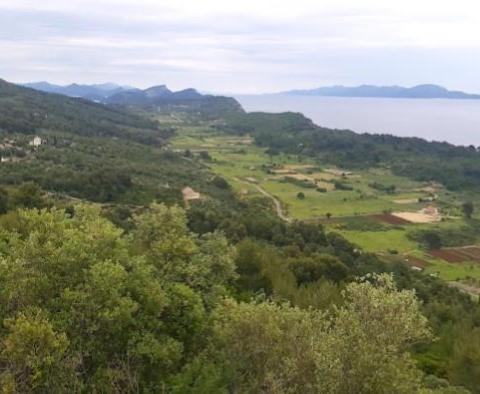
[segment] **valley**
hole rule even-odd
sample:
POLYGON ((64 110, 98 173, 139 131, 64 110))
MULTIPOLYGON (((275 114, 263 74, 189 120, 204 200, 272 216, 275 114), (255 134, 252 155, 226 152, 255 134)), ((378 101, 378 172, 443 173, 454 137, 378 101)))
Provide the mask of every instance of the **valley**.
POLYGON ((285 1, 62 1, 0 1, 0 41, 3 51, 0 75, 0 394, 480 394, 480 84, 478 79, 480 19, 479 2, 285 1))
POLYGON ((270 156, 265 149, 255 145, 250 136, 231 136, 211 129, 206 125, 179 128, 169 144, 179 155, 187 151, 194 153, 204 152, 203 157, 209 157, 202 162, 214 173, 225 178, 229 182, 240 199, 250 199, 266 193, 278 202, 281 209, 275 208, 283 219, 321 223, 329 231, 337 232, 366 251, 371 252, 388 261, 401 261, 428 274, 438 276, 446 281, 462 283, 480 281, 480 256, 457 256, 455 262, 448 258, 451 254, 444 251, 441 244, 431 246, 414 237, 416 233, 442 233, 471 232, 474 242, 480 241, 477 231, 479 216, 465 220, 461 207, 465 195, 449 191, 440 184, 432 182, 421 182, 395 175, 387 168, 375 168, 360 170, 343 169, 299 155, 281 153, 270 156))
MULTIPOLYGON (((472 350, 458 347, 477 333, 480 268, 478 197, 475 186, 479 156, 473 149, 388 136, 371 136, 321 128, 300 114, 247 113, 232 99, 213 96, 195 96, 181 103, 162 100, 122 105, 107 105, 25 89, 0 80, 0 270, 1 358, 12 360, 4 345, 18 334, 20 358, 39 360, 29 349, 51 349, 36 336, 24 347, 25 330, 34 327, 66 344, 53 362, 60 374, 52 376, 50 364, 38 363, 45 379, 37 380, 26 366, 13 364, 0 373, 0 385, 8 384, 19 392, 33 392, 32 387, 53 393, 59 387, 85 387, 85 391, 113 392, 134 374, 131 392, 206 392, 258 392, 270 372, 261 373, 257 379, 244 378, 277 357, 283 361, 273 368, 278 377, 291 370, 281 363, 287 358, 301 372, 287 375, 299 379, 294 393, 304 392, 305 385, 315 385, 314 393, 330 392, 325 377, 336 385, 348 380, 341 371, 356 356, 361 368, 368 366, 370 380, 393 368, 392 378, 381 382, 382 392, 394 392, 399 385, 406 387, 402 392, 415 392, 414 387, 465 387, 475 394, 480 375, 473 371, 464 375, 465 357, 472 350), (288 344, 302 332, 302 351, 298 358, 288 344), (251 364, 259 346, 266 357, 251 364), (321 368, 336 364, 339 372, 327 373, 321 368), (308 376, 304 374, 305 354, 310 356, 308 376), (400 334, 404 339, 392 349, 390 343, 400 334), (368 352, 355 353, 359 339, 368 352), (316 348, 331 340, 331 349, 316 348), (406 332, 392 335, 399 327, 406 332), (326 360, 314 359, 320 353, 326 360)), ((337 393, 352 392, 339 386, 337 393)))

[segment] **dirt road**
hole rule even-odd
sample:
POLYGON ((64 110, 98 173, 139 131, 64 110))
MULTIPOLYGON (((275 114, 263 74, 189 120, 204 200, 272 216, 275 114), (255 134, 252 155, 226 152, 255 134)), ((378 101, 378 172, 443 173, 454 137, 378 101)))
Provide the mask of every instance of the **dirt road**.
POLYGON ((291 222, 291 218, 288 218, 285 214, 282 207, 281 202, 275 197, 269 193, 264 189, 258 185, 252 182, 235 178, 238 181, 242 183, 251 185, 252 186, 259 192, 273 201, 275 208, 277 214, 279 218, 287 222, 291 222))

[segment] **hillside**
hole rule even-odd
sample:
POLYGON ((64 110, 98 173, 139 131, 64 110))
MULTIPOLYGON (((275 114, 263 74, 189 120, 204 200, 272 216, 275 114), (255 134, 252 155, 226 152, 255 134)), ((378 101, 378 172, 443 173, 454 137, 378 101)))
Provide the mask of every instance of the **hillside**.
POLYGON ((143 90, 138 89, 129 91, 120 92, 106 99, 105 102, 110 105, 157 112, 183 112, 195 116, 199 115, 205 119, 213 119, 225 116, 232 113, 242 113, 243 109, 240 105, 234 98, 228 97, 208 95, 203 95, 199 93, 194 89, 187 89, 175 92, 171 91, 164 85, 160 85, 143 90))
MULTIPOLYGON (((476 362, 463 359, 469 350, 468 337, 478 330, 478 324, 470 320, 479 313, 477 297, 480 277, 480 260, 473 256, 480 248, 472 246, 480 239, 479 214, 466 218, 462 206, 466 198, 473 198, 475 208, 480 205, 478 194, 461 187, 454 192, 431 180, 417 181, 410 179, 418 175, 414 166, 421 166, 422 158, 437 163, 453 161, 454 167, 469 148, 459 148, 448 161, 449 150, 457 148, 447 144, 433 144, 417 139, 390 140, 388 136, 376 136, 379 140, 347 131, 322 129, 300 114, 290 113, 278 114, 250 113, 214 123, 213 127, 179 128, 171 143, 176 150, 193 152, 208 150, 204 163, 215 173, 226 180, 244 204, 266 197, 271 207, 277 209, 278 218, 287 228, 286 232, 260 219, 252 225, 249 215, 239 215, 240 209, 207 202, 190 208, 191 225, 195 232, 222 230, 233 240, 242 239, 237 245, 240 283, 265 292, 272 291, 273 299, 279 302, 290 300, 294 305, 313 306, 322 309, 322 302, 333 295, 321 284, 342 276, 343 267, 332 264, 326 275, 322 261, 332 250, 320 247, 320 254, 310 253, 324 241, 315 235, 314 226, 321 225, 330 241, 340 248, 352 242, 362 257, 361 269, 369 273, 379 270, 393 271, 396 282, 403 288, 412 286, 423 303, 422 312, 428 317, 437 340, 434 344, 414 346, 413 353, 417 364, 427 375, 424 382, 434 383, 430 387, 445 387, 445 392, 466 393, 462 387, 448 388, 447 377, 451 384, 466 387, 476 394, 480 376, 463 368, 476 362), (299 252, 284 243, 287 233, 312 237, 309 245, 300 239, 299 252), (413 167, 404 177, 393 174, 390 165, 394 160, 401 164, 403 156, 413 167), (375 148, 376 153, 385 150, 381 162, 373 163, 367 151, 375 148), (312 134, 326 145, 316 150, 306 137, 312 134), (268 243, 262 247, 244 238, 244 234, 268 243), (446 285, 468 290, 473 295, 461 295, 446 285), (459 299, 464 297, 476 306, 460 306, 459 299), (454 264, 435 256, 456 256, 454 264), (465 328, 460 322, 464 320, 472 322, 472 328, 465 328), (274 262, 277 251, 282 251, 278 266, 274 262), (416 217, 432 219, 428 222, 416 221, 416 217), (288 286, 289 279, 298 285, 288 286), (431 251, 441 247, 453 248, 431 251), (318 289, 319 295, 309 293, 318 289), (463 259, 457 256, 464 250, 463 259), (378 261, 386 264, 381 269, 378 261)), ((341 252, 338 259, 349 267, 357 265, 341 252)), ((256 320, 261 327, 269 324, 268 316, 256 320)), ((267 340, 263 337, 252 348, 253 353, 267 340)), ((478 358, 480 348, 474 347, 471 354, 478 358)), ((356 392, 356 387, 351 390, 332 391, 340 393, 356 392)), ((244 348, 239 348, 235 354, 240 358, 244 348)), ((258 335, 248 333, 248 342, 258 335)), ((392 341, 392 332, 382 331, 392 341)), ((348 283, 350 279, 342 279, 339 284, 348 283)), ((411 388, 404 392, 417 392, 411 388)), ((459 180, 452 176, 450 182, 459 180)), ((381 323, 384 331, 387 323, 381 323)), ((392 388, 386 392, 398 392, 392 388)))
POLYGON ((102 137, 115 137, 129 139, 134 141, 161 144, 169 134, 169 130, 165 129, 161 130, 157 123, 127 112, 112 108, 86 100, 66 97, 61 95, 45 93, 19 86, 0 80, 0 130, 15 133, 25 133, 29 134, 50 131, 59 131, 71 133, 83 136, 102 137))
POLYGON ((22 86, 49 93, 55 93, 73 97, 78 97, 87 99, 93 101, 103 102, 107 98, 120 92, 135 89, 128 86, 121 86, 113 83, 95 84, 90 85, 73 83, 65 86, 53 84, 43 81, 43 82, 24 83, 22 86))
POLYGON ((46 82, 24 84, 24 86, 44 92, 61 94, 71 97, 83 98, 87 100, 106 104, 112 107, 125 107, 136 110, 150 110, 167 112, 171 111, 184 112, 212 119, 217 118, 229 113, 243 112, 239 103, 234 99, 229 97, 208 95, 202 95, 194 89, 190 88, 179 91, 172 91, 164 85, 153 86, 143 90, 131 87, 125 87, 111 83, 95 85, 85 85, 73 84, 65 86, 54 85, 46 82))
MULTIPOLYGON (((476 370, 467 369, 470 358, 478 357, 478 348, 463 345, 478 334, 479 304, 434 276, 411 270, 399 256, 374 254, 343 237, 360 229, 401 252, 417 244, 392 242, 391 234, 407 237, 412 227, 365 222, 361 216, 344 223, 337 222, 336 215, 379 210, 393 206, 388 194, 392 179, 407 192, 421 197, 429 194, 415 190, 423 185, 384 173, 342 174, 325 167, 320 160, 355 153, 354 147, 394 150, 392 141, 320 128, 300 114, 232 113, 223 100, 198 98, 196 91, 184 91, 179 102, 195 102, 205 113, 178 104, 130 106, 138 114, 60 95, 43 93, 2 82, 0 94, 1 155, 0 172, 0 276, 1 358, 0 385, 14 392, 205 392, 239 392, 346 393, 378 387, 378 392, 466 392, 461 386, 476 392, 480 378, 476 370), (335 214, 329 222, 307 221, 319 208, 335 214), (306 181, 318 175, 320 183, 313 188, 306 181), (41 137, 40 146, 30 145, 35 135, 41 137), (321 149, 313 142, 328 141, 321 149), (154 141, 144 137, 161 136, 154 141)), ((427 149, 419 140, 400 143, 399 155, 413 149, 411 160, 427 149)), ((156 102, 169 91, 160 85, 141 94, 156 102)), ((450 242, 465 234, 452 231, 442 234, 450 242)), ((370 158, 352 157, 358 165, 370 166, 370 158)), ((471 268, 465 274, 476 275, 478 270, 471 268)))
POLYGON ((383 86, 363 85, 356 87, 337 86, 323 87, 306 90, 293 90, 284 92, 281 94, 309 96, 353 97, 391 98, 421 98, 468 99, 480 99, 480 95, 466 93, 459 91, 451 91, 441 86, 429 84, 425 84, 409 88, 398 86, 383 86))
POLYGON ((163 146, 175 130, 171 124, 160 127, 159 123, 118 108, 113 108, 81 99, 70 98, 62 95, 41 92, 0 81, 0 155, 2 159, 0 175, 3 184, 15 186, 31 180, 47 191, 98 202, 141 204, 150 202, 156 199, 172 202, 182 202, 181 190, 186 186, 208 185, 208 174, 194 162, 186 160, 180 155, 164 150, 163 146), (41 146, 35 147, 30 145, 35 135, 41 137, 41 146))

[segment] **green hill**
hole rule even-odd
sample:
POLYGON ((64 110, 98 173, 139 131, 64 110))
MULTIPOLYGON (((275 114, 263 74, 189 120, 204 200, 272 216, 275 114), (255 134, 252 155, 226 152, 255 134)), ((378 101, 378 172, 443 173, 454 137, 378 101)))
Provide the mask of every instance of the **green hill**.
POLYGON ((116 137, 135 141, 161 144, 169 134, 169 130, 160 130, 158 123, 121 110, 94 103, 86 100, 42 92, 19 86, 0 80, 0 131, 15 133, 34 134, 42 131, 67 132, 83 136, 102 137, 116 137))
POLYGON ((32 181, 46 191, 103 203, 145 204, 154 200, 180 203, 182 199, 181 189, 188 186, 215 194, 216 188, 208 183, 209 173, 195 162, 163 148, 164 143, 175 130, 169 126, 161 128, 158 122, 138 116, 124 109, 114 108, 80 99, 37 91, 0 80, 0 155, 3 159, 0 168, 1 183, 9 187, 32 181), (35 135, 41 136, 42 144, 36 148, 29 145, 35 135))

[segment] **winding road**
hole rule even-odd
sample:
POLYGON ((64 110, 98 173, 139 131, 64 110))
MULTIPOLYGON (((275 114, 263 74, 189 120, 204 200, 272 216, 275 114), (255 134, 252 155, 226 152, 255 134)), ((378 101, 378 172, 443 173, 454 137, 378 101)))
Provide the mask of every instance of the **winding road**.
POLYGON ((284 212, 280 201, 275 197, 269 193, 264 189, 258 185, 253 182, 248 181, 235 178, 236 181, 253 186, 256 190, 273 201, 275 208, 277 214, 279 218, 287 222, 291 222, 291 218, 287 217, 284 212))

